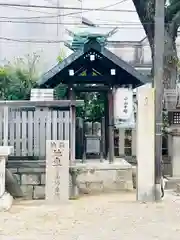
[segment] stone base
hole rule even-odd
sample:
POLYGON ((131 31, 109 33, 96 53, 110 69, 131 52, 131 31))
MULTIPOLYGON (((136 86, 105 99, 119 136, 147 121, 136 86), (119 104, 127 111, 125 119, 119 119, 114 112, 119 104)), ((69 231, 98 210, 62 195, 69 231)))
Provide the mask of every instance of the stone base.
MULTIPOLYGON (((72 167, 81 171, 77 178, 77 182, 78 186, 72 186, 72 180, 70 176, 70 180, 69 193, 70 199, 77 199, 80 194, 98 193, 116 191, 129 190, 133 190, 132 177, 132 165, 126 161, 122 159, 116 159, 114 163, 111 164, 107 161, 100 163, 99 160, 89 160, 85 163, 78 162, 72 167)), ((17 177, 18 183, 21 187, 23 194, 24 199, 45 199, 45 161, 29 161, 31 160, 16 161, 12 161, 8 161, 8 167, 11 172, 17 177)))
POLYGON ((177 185, 180 185, 180 178, 170 177, 168 177, 167 180, 168 180, 166 184, 166 188, 165 186, 166 189, 171 189, 175 190, 177 187, 177 185))
POLYGON ((78 168, 80 173, 77 177, 77 185, 79 189, 80 193, 87 194, 92 194, 104 192, 121 191, 133 190, 132 171, 132 167, 129 163, 122 159, 120 159, 110 165, 108 161, 106 161, 102 163, 98 162, 80 163, 82 164, 78 163, 74 166, 74 168, 78 168))
POLYGON ((0 199, 0 211, 8 211, 11 207, 13 202, 13 198, 9 193, 5 192, 4 194, 0 199))

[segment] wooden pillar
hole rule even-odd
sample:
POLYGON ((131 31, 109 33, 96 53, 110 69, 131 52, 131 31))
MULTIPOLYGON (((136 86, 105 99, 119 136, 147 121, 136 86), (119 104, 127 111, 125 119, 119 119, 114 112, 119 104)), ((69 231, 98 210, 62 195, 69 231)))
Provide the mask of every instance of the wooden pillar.
POLYGON ((106 143, 105 137, 105 133, 106 129, 105 124, 105 117, 103 117, 101 123, 101 147, 103 148, 101 148, 103 159, 106 159, 106 150, 105 141, 106 143))
POLYGON ((108 159, 109 145, 109 133, 108 129, 109 123, 109 118, 108 103, 108 94, 105 95, 104 104, 105 120, 104 119, 105 123, 105 132, 104 130, 105 138, 105 150, 104 155, 105 159, 108 159))
POLYGON ((136 156, 136 129, 132 129, 132 156, 136 156))
POLYGON ((124 157, 125 153, 125 129, 124 128, 120 128, 119 131, 119 153, 120 157, 124 157))
POLYGON ((5 106, 4 109, 4 117, 3 122, 4 120, 3 124, 4 128, 3 131, 4 129, 3 144, 4 146, 8 146, 8 127, 9 117, 8 119, 9 112, 9 108, 5 106))
POLYGON ((112 163, 114 160, 114 109, 113 94, 113 90, 111 87, 108 92, 108 99, 109 115, 109 127, 108 125, 109 133, 109 163, 112 163))
MULTIPOLYGON (((70 109, 70 139, 69 143, 70 147, 70 164, 74 162, 75 160, 75 142, 76 126, 76 110, 75 106, 71 106, 70 109)), ((69 89, 69 98, 70 100, 74 100, 76 99, 75 92, 73 87, 72 85, 69 89)))

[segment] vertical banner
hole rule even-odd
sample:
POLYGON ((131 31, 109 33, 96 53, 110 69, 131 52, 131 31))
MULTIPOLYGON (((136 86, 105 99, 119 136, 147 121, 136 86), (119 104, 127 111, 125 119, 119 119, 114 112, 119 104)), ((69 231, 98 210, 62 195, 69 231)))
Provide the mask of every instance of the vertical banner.
POLYGON ((132 89, 124 88, 120 88, 116 90, 114 94, 114 121, 115 127, 120 128, 134 128, 135 126, 134 112, 133 93, 132 89))

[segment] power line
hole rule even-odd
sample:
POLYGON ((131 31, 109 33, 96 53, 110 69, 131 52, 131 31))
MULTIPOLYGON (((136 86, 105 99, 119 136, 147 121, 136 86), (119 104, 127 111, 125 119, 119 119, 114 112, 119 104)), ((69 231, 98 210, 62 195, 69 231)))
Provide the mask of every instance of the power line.
POLYGON ((10 6, 5 6, 3 7, 7 7, 19 10, 24 11, 32 12, 35 13, 39 13, 52 15, 55 13, 51 13, 46 11, 47 12, 43 11, 40 11, 33 9, 34 10, 30 9, 26 9, 28 8, 23 9, 22 7, 10 6))
MULTIPOLYGON (((116 27, 121 26, 142 26, 143 23, 143 25, 150 24, 155 24, 152 22, 142 22, 144 23, 138 22, 128 22, 122 21, 118 21, 115 23, 99 23, 95 24, 98 29, 98 26, 107 26, 111 27, 116 26, 116 27)), ((11 20, 0 20, 0 22, 5 23, 13 23, 22 24, 20 23, 25 24, 23 23, 32 24, 53 25, 57 25, 57 23, 57 22, 52 22, 36 21, 25 21, 11 20)), ((60 25, 68 25, 72 26, 76 25, 80 25, 81 27, 82 23, 75 23, 61 22, 63 23, 58 23, 60 25)), ((1 16, 0 19, 2 18, 1 16)), ((8 17, 6 18, 8 19, 8 17)), ((85 28, 87 28, 86 26, 85 28)))
POLYGON ((16 4, 10 3, 12 4, 6 3, 0 3, 0 6, 9 7, 9 6, 12 7, 16 7, 33 8, 39 8, 52 9, 56 9, 73 10, 77 10, 94 11, 99 11, 116 12, 134 12, 132 13, 136 12, 135 10, 127 9, 106 9, 98 8, 100 9, 94 8, 83 8, 83 9, 76 7, 63 7, 53 6, 39 5, 23 4, 16 4))
MULTIPOLYGON (((31 39, 13 39, 15 38, 1 37, 0 35, 0 40, 7 41, 15 42, 24 43, 38 43, 36 44, 41 43, 53 44, 62 43, 66 43, 66 41, 62 40, 64 41, 60 40, 37 40, 33 39, 35 40, 31 39)), ((134 45, 130 45, 130 47, 138 47, 143 46, 141 47, 148 46, 150 45, 146 44, 137 44, 137 40, 134 45)), ((108 45, 108 43, 110 44, 114 43, 112 42, 114 41, 109 41, 111 42, 107 42, 108 45)), ((118 44, 121 44, 121 41, 118 42, 120 43, 117 43, 117 41, 114 42, 118 44)), ((180 47, 180 44, 176 44, 177 47, 180 47)), ((123 44, 122 47, 123 49, 123 44)), ((124 42, 123 40, 122 42, 124 42)), ((119 48, 121 48, 120 46, 119 48)))
MULTIPOLYGON (((101 11, 106 9, 107 8, 115 6, 127 1, 128 0, 122 0, 124 1, 120 1, 114 4, 112 4, 102 7, 91 10, 86 10, 82 11, 83 9, 83 7, 81 11, 77 12, 73 12, 65 14, 47 16, 43 16, 27 17, 0 17, 0 18, 7 19, 5 18, 20 19, 31 19, 46 18, 56 18, 60 16, 68 16, 75 15, 81 13, 85 13, 93 11, 99 11, 97 10, 101 11)), ((125 10, 118 10, 122 12, 127 11, 125 10)), ((24 9, 21 10, 25 10, 29 11, 30 10, 24 9)), ((74 8, 70 8, 71 10, 74 8)), ((46 12, 41 12, 44 13, 46 12)), ((0 5, 1 7, 1 3, 0 5)), ((32 9, 31 11, 33 11, 32 9)), ((49 12, 48 14, 50 14, 49 12)))
POLYGON ((56 40, 48 40, 44 41, 42 40, 37 40, 23 39, 16 39, 4 37, 0 37, 0 40, 13 41, 13 42, 28 43, 48 43, 46 44, 53 43, 65 43, 65 41, 64 41, 58 40, 60 41, 56 40))

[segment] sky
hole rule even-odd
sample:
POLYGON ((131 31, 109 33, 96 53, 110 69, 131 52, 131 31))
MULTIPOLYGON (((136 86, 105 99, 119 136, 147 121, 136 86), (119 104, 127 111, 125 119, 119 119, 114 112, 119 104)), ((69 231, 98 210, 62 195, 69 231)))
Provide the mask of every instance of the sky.
MULTIPOLYGON (((60 42, 71 38, 65 30, 66 28, 75 32, 90 30, 84 27, 80 29, 77 24, 81 22, 82 16, 87 18, 96 24, 102 26, 96 30, 103 33, 107 33, 118 25, 119 29, 116 34, 109 38, 110 41, 139 41, 145 37, 145 33, 141 25, 133 4, 131 0, 82 0, 82 2, 78 0, 61 0, 58 4, 58 0, 8 0, 9 3, 28 4, 46 6, 60 6, 84 8, 93 8, 116 9, 116 12, 98 11, 65 10, 53 9, 37 8, 7 7, 0 6, 1 17, 0 18, 0 61, 2 62, 11 61, 18 57, 22 57, 28 54, 32 55, 34 53, 39 54, 41 58, 40 68, 42 72, 52 67, 57 61, 57 56, 61 53, 64 48, 64 44, 60 42), (33 18, 29 20, 32 23, 27 23, 27 17, 33 18), (31 40, 25 43, 20 40, 31 40), (57 18, 57 15, 67 15, 62 17, 63 16, 57 18), (121 10, 131 10, 128 12, 124 12, 121 10), (66 23, 65 27, 59 23, 66 23), (11 41, 8 39, 14 39, 19 41, 11 41), (112 4, 114 6, 107 7, 112 4), (135 23, 135 27, 131 25, 135 23), (36 42, 40 40, 40 44, 36 42), (42 43, 42 41, 46 41, 46 43, 42 43), (37 22, 44 22, 41 24, 37 22)), ((132 50, 124 49, 124 53, 122 53, 122 57, 126 60, 132 56, 132 50)), ((67 47, 65 50, 65 55, 71 54, 67 47)), ((8 3, 4 0, 0 0, 0 3, 8 3)))

